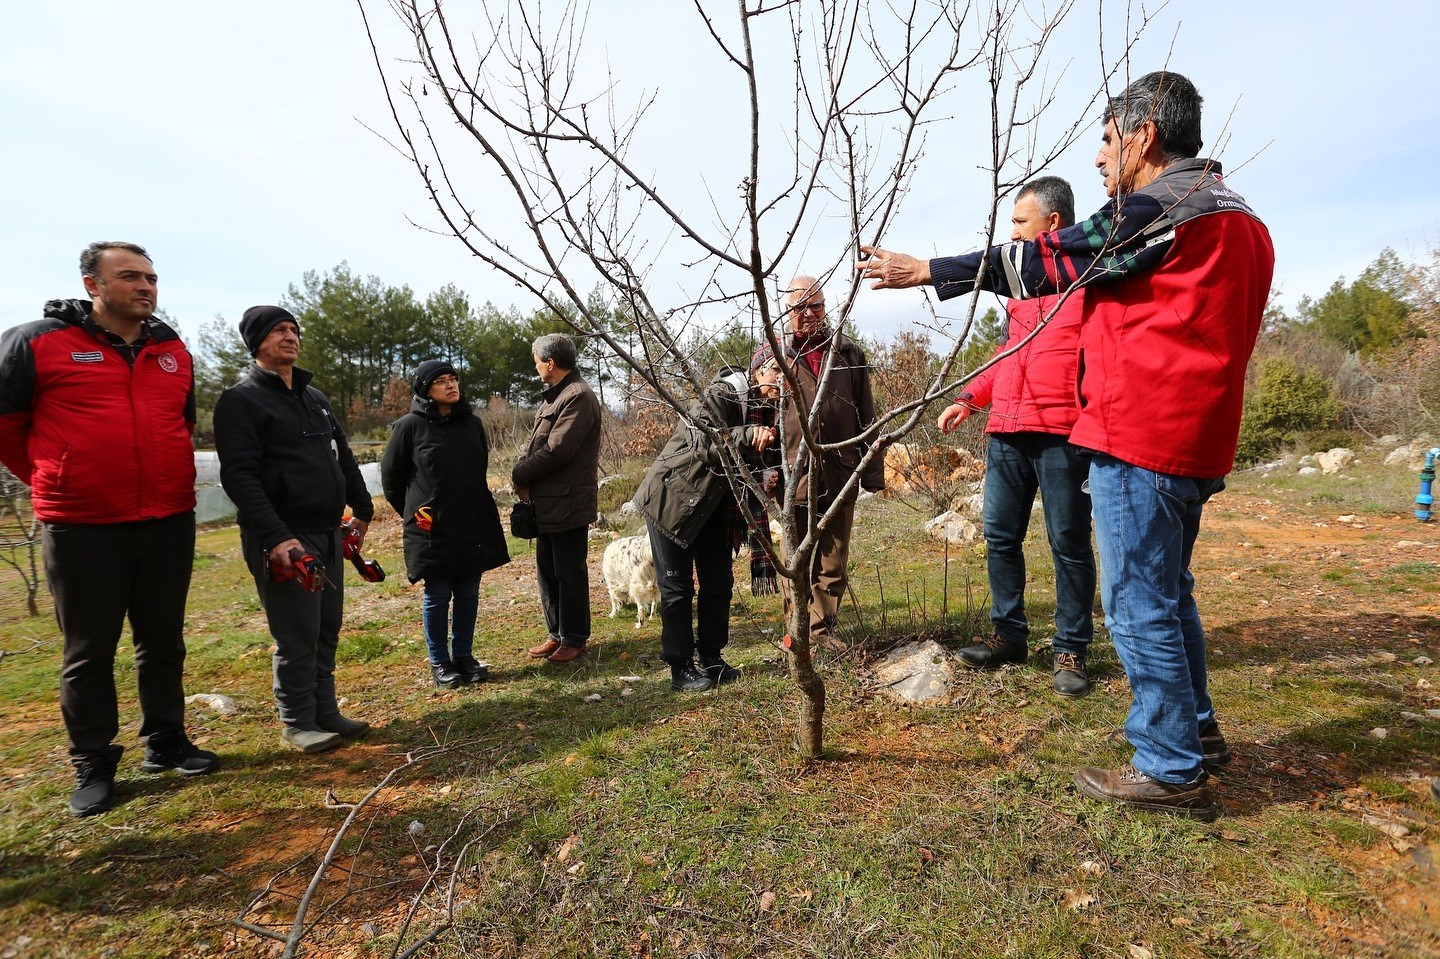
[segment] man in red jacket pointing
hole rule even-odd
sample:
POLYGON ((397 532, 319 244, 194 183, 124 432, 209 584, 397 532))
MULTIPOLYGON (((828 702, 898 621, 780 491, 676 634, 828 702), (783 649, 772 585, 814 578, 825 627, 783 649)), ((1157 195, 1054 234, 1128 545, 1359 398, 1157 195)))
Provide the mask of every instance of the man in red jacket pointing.
MULTIPOLYGON (((1067 439, 1078 415, 1075 392, 1083 297, 1078 289, 1067 295, 1007 300, 1006 337, 997 352, 1005 357, 972 380, 952 405, 941 412, 936 425, 944 432, 952 432, 974 410, 990 406, 983 518, 994 633, 990 638, 958 652, 963 663, 982 669, 1027 661, 1029 630, 1024 601, 1026 569, 1023 547, 1037 491, 1041 494, 1046 528, 1054 565, 1056 597, 1052 681, 1056 693, 1079 698, 1091 690, 1085 662, 1093 635, 1093 608, 1096 579, 1091 539, 1090 496, 1082 489, 1089 463, 1067 439), (1043 332, 1032 336, 1042 322, 1043 332)), ((1058 177, 1040 177, 1024 185, 1017 197, 1012 218, 1012 241, 1024 241, 1074 224, 1074 196, 1069 183, 1058 177)))
POLYGON ((1133 702, 1124 732, 1135 751, 1131 763, 1117 770, 1083 769, 1076 774, 1076 788, 1091 798, 1207 820, 1219 815, 1206 771, 1230 758, 1208 692, 1203 629, 1195 602, 1190 562, 1204 506, 1235 462, 1246 368, 1260 326, 1273 272, 1274 250, 1267 230, 1240 194, 1227 187, 1218 161, 1200 158, 1202 99, 1188 78, 1158 71, 1140 78, 1108 102, 1097 162, 1111 202, 1082 224, 967 255, 923 260, 867 246, 857 267, 876 289, 933 285, 942 299, 984 289, 1020 299, 1084 286, 1077 420, 1070 441, 1093 452, 1089 475, 1107 625, 1132 687, 1133 702))
POLYGON ((194 747, 185 733, 182 679, 184 611, 193 562, 195 534, 194 400, 192 358, 174 330, 156 318, 157 276, 146 250, 131 243, 101 242, 85 248, 79 262, 89 300, 53 300, 46 304, 43 319, 11 328, 0 335, 0 461, 30 487, 35 516, 42 521, 46 575, 64 642, 60 702, 77 779, 69 810, 79 817, 100 813, 113 806, 115 773, 123 748, 116 743, 118 713, 113 666, 124 621, 131 621, 145 752, 142 771, 206 774, 220 767, 215 754, 194 747))

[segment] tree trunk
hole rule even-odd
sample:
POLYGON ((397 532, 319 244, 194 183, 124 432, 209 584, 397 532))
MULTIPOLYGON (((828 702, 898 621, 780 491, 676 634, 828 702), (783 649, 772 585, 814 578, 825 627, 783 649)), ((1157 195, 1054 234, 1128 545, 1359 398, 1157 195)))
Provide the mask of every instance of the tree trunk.
POLYGON ((803 696, 796 731, 797 746, 802 754, 811 759, 819 758, 823 750, 823 725, 826 693, 823 681, 814 668, 811 652, 809 624, 810 620, 808 600, 810 592, 809 562, 801 563, 802 573, 791 587, 791 598, 787 615, 789 632, 783 644, 787 652, 790 676, 803 696))

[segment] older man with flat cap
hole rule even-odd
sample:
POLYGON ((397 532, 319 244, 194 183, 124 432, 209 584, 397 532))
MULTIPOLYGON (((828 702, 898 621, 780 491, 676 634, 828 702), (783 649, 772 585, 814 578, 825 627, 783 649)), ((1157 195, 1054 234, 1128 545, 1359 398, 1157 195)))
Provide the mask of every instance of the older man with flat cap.
POLYGON ((274 689, 282 725, 281 741, 307 754, 325 751, 368 731, 368 723, 344 717, 339 711, 333 674, 343 610, 342 518, 348 504, 355 515, 347 522, 363 539, 374 509, 357 464, 325 395, 311 385, 312 374, 296 365, 301 344, 298 322, 289 312, 275 305, 248 308, 238 329, 254 361, 245 379, 221 393, 215 409, 214 426, 222 485, 237 507, 243 556, 253 576, 275 645, 273 660, 274 689))

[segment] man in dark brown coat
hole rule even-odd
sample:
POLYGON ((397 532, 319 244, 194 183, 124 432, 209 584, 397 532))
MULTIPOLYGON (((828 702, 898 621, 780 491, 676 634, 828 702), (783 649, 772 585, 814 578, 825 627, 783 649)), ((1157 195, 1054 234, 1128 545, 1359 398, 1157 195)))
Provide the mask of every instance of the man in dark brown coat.
POLYGON ((577 352, 572 339, 560 333, 538 337, 531 348, 538 376, 545 387, 528 444, 512 471, 512 481, 517 497, 534 502, 539 534, 536 539, 537 580, 548 633, 546 641, 528 651, 531 657, 557 663, 571 662, 582 655, 591 630, 587 557, 588 528, 597 513, 601 412, 598 400, 576 370, 577 352))
MULTIPOLYGON (((827 327, 824 291, 815 277, 800 275, 793 279, 780 304, 789 316, 788 358, 804 402, 784 398, 784 440, 788 465, 799 470, 795 500, 802 505, 796 516, 802 533, 807 522, 806 500, 809 488, 809 453, 805 450, 800 418, 818 406, 818 412, 813 418, 816 442, 824 444, 842 443, 861 434, 876 419, 867 358, 860 346, 843 334, 827 327)), ((848 582, 847 570, 849 543, 858 489, 853 486, 825 531, 820 534, 812 566, 812 585, 809 605, 811 642, 828 644, 848 582)), ((824 452, 816 474, 822 486, 817 491, 819 512, 827 510, 863 457, 868 444, 857 442, 824 452)), ((877 455, 861 474, 859 487, 875 493, 884 489, 883 458, 877 455)), ((792 592, 785 590, 787 614, 792 592)))

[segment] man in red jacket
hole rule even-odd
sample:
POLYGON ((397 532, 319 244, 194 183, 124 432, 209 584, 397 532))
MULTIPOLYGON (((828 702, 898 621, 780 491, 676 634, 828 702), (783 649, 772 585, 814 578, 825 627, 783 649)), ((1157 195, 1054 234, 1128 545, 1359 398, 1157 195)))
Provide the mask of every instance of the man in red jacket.
POLYGON ((1208 820, 1219 814, 1206 773, 1230 758, 1207 688, 1204 633, 1195 602, 1190 562, 1204 503, 1223 487, 1237 447, 1246 366, 1259 329, 1273 273, 1274 251, 1268 232, 1242 196, 1227 187, 1217 161, 1200 158, 1202 99, 1189 79, 1158 71, 1140 78, 1108 102, 1101 148, 1096 159, 1112 202, 1082 224, 969 255, 922 260, 868 246, 858 268, 879 289, 933 284, 942 299, 984 289, 1023 298, 1085 286, 1078 393, 1080 410, 1070 442, 1093 452, 1089 475, 1107 625, 1132 687, 1133 701, 1124 733, 1135 750, 1131 763, 1117 770, 1083 769, 1076 774, 1077 789, 1091 798, 1208 820))
MULTIPOLYGON (((1027 661, 1029 629, 1024 602, 1026 568, 1023 546, 1037 491, 1041 491, 1046 527, 1054 564, 1056 596, 1052 683, 1057 694, 1078 698, 1091 690, 1085 665, 1093 631, 1095 568, 1091 545, 1090 498, 1082 488, 1089 463, 1067 439, 1078 414, 1075 397, 1076 362, 1081 323, 1082 294, 1077 289, 1064 298, 1052 296, 1007 300, 1007 334, 996 355, 1010 354, 978 375, 937 420, 941 432, 953 432, 973 411, 990 405, 983 519, 994 634, 987 640, 959 651, 960 660, 977 669, 1027 661), (1042 334, 1032 336, 1039 324, 1045 324, 1042 334)), ((1025 241, 1074 224, 1074 197, 1069 183, 1058 177, 1040 177, 1025 185, 1017 196, 1012 221, 1012 241, 1025 241)))
POLYGON ((124 747, 114 743, 119 717, 112 667, 125 618, 131 621, 145 752, 142 771, 206 774, 220 767, 217 755, 194 747, 185 733, 182 679, 184 611, 193 562, 195 534, 194 400, 191 356, 172 328, 154 317, 158 280, 146 250, 131 243, 103 242, 89 245, 79 258, 83 283, 92 300, 53 300, 45 305, 44 319, 14 327, 0 335, 0 461, 31 488, 33 510, 44 525, 42 540, 47 580, 64 640, 60 702, 78 782, 69 805, 75 816, 90 816, 113 807, 115 772, 124 747))

